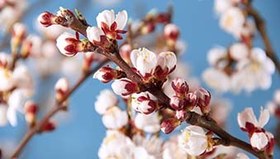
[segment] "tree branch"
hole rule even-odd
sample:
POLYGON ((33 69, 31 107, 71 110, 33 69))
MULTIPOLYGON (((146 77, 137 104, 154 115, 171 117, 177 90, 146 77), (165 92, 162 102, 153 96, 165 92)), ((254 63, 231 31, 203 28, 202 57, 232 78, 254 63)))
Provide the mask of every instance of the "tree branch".
POLYGON ((16 149, 12 155, 11 159, 17 159, 18 157, 21 153, 24 148, 27 144, 32 138, 35 134, 40 133, 41 128, 48 122, 51 117, 61 110, 65 109, 68 106, 64 106, 62 103, 66 101, 79 87, 89 76, 95 72, 101 67, 108 62, 110 61, 106 59, 98 64, 98 65, 91 70, 81 76, 81 77, 77 82, 63 98, 55 105, 53 107, 42 119, 42 120, 27 132, 16 149))
POLYGON ((251 3, 250 2, 246 5, 247 7, 247 9, 248 15, 252 16, 255 22, 257 28, 259 32, 265 47, 266 54, 274 63, 279 74, 280 74, 280 63, 279 59, 273 49, 269 38, 266 31, 265 21, 264 20, 261 16, 257 11, 257 10, 253 8, 251 3))

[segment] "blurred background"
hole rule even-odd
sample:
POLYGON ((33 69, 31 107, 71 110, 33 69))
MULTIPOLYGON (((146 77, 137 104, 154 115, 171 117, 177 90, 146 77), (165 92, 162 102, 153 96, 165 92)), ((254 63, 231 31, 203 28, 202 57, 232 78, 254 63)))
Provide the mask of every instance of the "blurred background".
MULTIPOLYGON (((165 11, 170 4, 174 7, 174 22, 181 30, 181 34, 180 38, 186 43, 187 48, 181 59, 190 66, 191 75, 201 79, 201 75, 203 71, 208 65, 206 57, 208 50, 214 46, 218 45, 227 46, 236 41, 233 37, 220 29, 217 15, 214 12, 212 0, 186 0, 188 1, 156 0, 153 1, 147 0, 79 0, 75 1, 63 0, 29 0, 27 2, 30 8, 22 14, 22 22, 27 25, 29 33, 36 33, 38 29, 36 22, 37 16, 44 11, 56 12, 60 6, 71 9, 77 8, 83 13, 90 24, 95 25, 95 18, 98 13, 105 9, 113 9, 116 11, 126 9, 130 19, 141 19, 148 12, 153 9, 161 11, 165 11)), ((71 98, 69 110, 67 113, 58 113, 55 119, 57 122, 57 129, 53 132, 35 136, 25 149, 21 158, 26 159, 39 159, 62 158, 74 159, 78 158, 85 159, 90 159, 97 158, 97 152, 100 145, 105 134, 105 129, 102 124, 100 116, 94 111, 94 103, 100 90, 106 88, 110 88, 110 84, 102 84, 95 79, 89 78, 74 94, 71 98)), ((251 93, 243 93, 238 94, 228 93, 221 95, 231 101, 232 109, 227 121, 227 128, 231 134, 238 136, 247 141, 247 135, 240 130, 237 121, 237 113, 241 111, 248 106, 255 107, 255 111, 258 116, 259 108, 266 105, 272 98, 275 90, 280 88, 280 76, 276 72, 273 76, 273 85, 268 91, 258 90, 251 93)), ((254 0, 253 4, 264 18, 266 22, 268 35, 270 37, 272 45, 276 53, 280 58, 280 1, 276 0, 254 0)), ((20 121, 17 127, 12 127, 8 125, 4 127, 0 127, 0 148, 6 153, 12 152, 24 134, 27 129, 23 116, 19 116, 20 121)), ((53 88, 55 81, 62 75, 56 75, 36 83, 36 89, 40 92, 35 94, 35 100, 39 101, 42 103, 49 103, 46 98, 53 88)), ((266 128, 271 131, 275 130, 278 121, 272 116, 266 128)), ((264 48, 258 34, 254 41, 254 45, 264 48)), ((279 148, 276 145, 275 158, 280 158, 280 153, 279 148)), ((77 76, 73 74, 68 77, 75 81, 77 76)), ((1 32, 1 43, 5 38, 5 34, 1 32)), ((1 49, 8 52, 8 47, 2 47, 1 49)), ((44 112, 49 108, 40 108, 44 112)), ((201 81, 200 81, 203 86, 208 87, 201 81)))

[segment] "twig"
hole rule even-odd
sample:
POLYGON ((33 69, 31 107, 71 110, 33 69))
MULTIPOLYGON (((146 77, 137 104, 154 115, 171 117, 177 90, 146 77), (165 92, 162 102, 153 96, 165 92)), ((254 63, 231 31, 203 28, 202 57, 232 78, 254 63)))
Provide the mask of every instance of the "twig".
POLYGON ((65 107, 62 103, 68 99, 79 87, 89 76, 95 72, 101 67, 108 62, 110 61, 106 59, 98 64, 98 65, 91 70, 81 76, 81 77, 77 82, 63 98, 57 104, 53 106, 52 110, 51 110, 43 117, 41 121, 28 131, 23 138, 18 146, 15 150, 11 158, 12 159, 17 159, 18 157, 21 153, 24 148, 27 144, 32 138, 35 134, 40 133, 41 128, 48 122, 51 117, 61 110, 65 109, 66 105, 65 107))
POLYGON ((265 46, 266 55, 273 61, 279 74, 280 74, 280 62, 276 54, 273 49, 269 38, 266 31, 265 21, 264 20, 261 16, 257 11, 257 10, 253 8, 250 2, 246 5, 247 7, 247 9, 248 15, 252 16, 255 22, 257 28, 261 36, 263 42, 265 46))

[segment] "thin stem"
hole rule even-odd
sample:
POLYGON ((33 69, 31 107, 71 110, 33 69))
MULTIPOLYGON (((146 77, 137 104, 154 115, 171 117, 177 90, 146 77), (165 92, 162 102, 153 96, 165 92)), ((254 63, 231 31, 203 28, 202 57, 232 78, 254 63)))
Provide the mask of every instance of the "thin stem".
POLYGON ((91 70, 81 76, 81 77, 77 82, 63 98, 55 105, 53 107, 42 119, 42 120, 37 123, 33 128, 29 129, 29 130, 25 135, 18 146, 15 150, 11 158, 12 159, 17 159, 21 153, 24 148, 27 144, 32 138, 35 134, 40 133, 41 128, 48 122, 51 117, 61 110, 65 109, 68 106, 63 105, 62 103, 66 101, 79 87, 89 76, 95 72, 101 67, 108 62, 109 62, 109 60, 105 60, 101 62, 95 67, 91 70))
POLYGON ((263 18, 261 16, 257 11, 257 10, 253 8, 250 2, 247 5, 247 9, 248 15, 252 16, 255 22, 257 28, 259 32, 265 47, 266 54, 274 63, 278 72, 279 74, 280 72, 280 64, 279 59, 273 49, 269 38, 267 34, 265 22, 263 18))

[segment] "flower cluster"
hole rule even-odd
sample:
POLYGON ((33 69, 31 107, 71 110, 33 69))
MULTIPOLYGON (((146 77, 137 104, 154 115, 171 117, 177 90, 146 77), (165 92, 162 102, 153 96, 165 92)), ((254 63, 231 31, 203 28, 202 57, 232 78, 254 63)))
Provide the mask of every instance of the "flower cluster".
POLYGON ((264 151, 268 154, 272 154, 273 153, 274 141, 274 136, 263 128, 267 123, 269 119, 269 111, 266 109, 262 109, 260 113, 259 119, 257 120, 252 108, 246 108, 244 111, 238 114, 238 123, 240 127, 243 131, 247 132, 250 138, 250 142, 253 148, 257 149, 259 151, 264 151))
POLYGON ((27 7, 27 1, 25 0, 16 1, 14 0, 2 0, 0 3, 0 21, 1 31, 3 31, 8 32, 15 23, 19 20, 26 9, 27 7))
POLYGON ((14 61, 14 57, 17 56, 20 58, 25 58, 29 55, 30 49, 30 43, 27 42, 26 34, 26 30, 24 24, 16 23, 13 27, 12 44, 11 42, 13 54, 9 54, 2 52, 0 54, 0 112, 1 116, 0 125, 3 126, 8 122, 13 126, 17 126, 17 113, 19 112, 23 113, 25 112, 23 108, 24 103, 33 95, 33 84, 31 74, 28 68, 23 64, 16 64, 14 61))
POLYGON ((257 89, 266 89, 270 88, 272 79, 272 75, 275 71, 275 66, 271 59, 268 57, 263 49, 255 47, 256 48, 252 47, 253 38, 255 34, 255 24, 248 18, 244 12, 246 12, 245 8, 247 2, 243 1, 221 0, 215 0, 215 8, 218 14, 221 16, 220 23, 221 28, 235 36, 239 41, 233 44, 229 47, 227 49, 223 47, 216 47, 210 50, 208 54, 208 61, 211 67, 206 70, 203 74, 203 78, 206 83, 211 87, 216 90, 220 92, 226 92, 228 91, 239 92, 244 89, 247 92, 251 92, 257 89))

